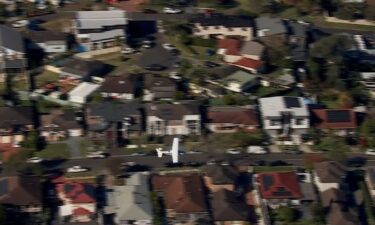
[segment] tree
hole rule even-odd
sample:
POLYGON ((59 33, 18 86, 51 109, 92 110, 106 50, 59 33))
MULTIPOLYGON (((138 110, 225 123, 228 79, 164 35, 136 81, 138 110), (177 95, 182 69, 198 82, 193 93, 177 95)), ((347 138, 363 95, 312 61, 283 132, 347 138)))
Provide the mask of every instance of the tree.
POLYGON ((153 216, 154 216, 153 220, 153 224, 156 225, 160 225, 164 224, 163 221, 163 214, 162 209, 159 198, 157 194, 158 193, 152 192, 151 191, 150 195, 153 211, 153 216))
POLYGON ((29 149, 37 149, 39 144, 39 139, 37 131, 34 130, 34 131, 29 132, 27 135, 26 140, 21 143, 22 147, 29 149))
POLYGON ((223 103, 226 105, 234 105, 236 104, 236 100, 234 96, 231 94, 227 94, 223 96, 222 99, 223 103))
POLYGON ((333 15, 341 19, 348 20, 358 19, 362 17, 363 13, 363 4, 361 3, 345 3, 338 7, 337 11, 333 15))
POLYGON ((363 135, 367 142, 367 145, 370 147, 375 147, 375 119, 368 117, 363 123, 360 130, 361 130, 361 134, 363 135))
POLYGON ((317 145, 317 148, 322 151, 326 151, 327 152, 329 157, 333 160, 344 160, 346 157, 346 155, 350 150, 349 146, 346 145, 344 141, 341 137, 331 136, 327 136, 329 137, 324 137, 321 141, 319 145, 317 145))
POLYGON ((286 222, 284 223, 289 224, 296 221, 297 218, 295 210, 293 208, 285 206, 280 206, 276 211, 276 219, 279 221, 286 222))
POLYGON ((321 224, 324 224, 325 221, 324 216, 325 218, 324 208, 320 205, 316 203, 310 206, 310 210, 313 217, 313 222, 321 224))

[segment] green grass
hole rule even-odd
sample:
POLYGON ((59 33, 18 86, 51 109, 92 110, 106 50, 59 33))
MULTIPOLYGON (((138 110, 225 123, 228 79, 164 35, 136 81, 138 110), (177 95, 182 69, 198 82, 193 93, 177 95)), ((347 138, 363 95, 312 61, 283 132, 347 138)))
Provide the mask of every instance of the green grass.
POLYGON ((43 85, 47 82, 51 82, 55 84, 58 82, 59 78, 59 74, 46 70, 41 73, 33 77, 35 81, 37 87, 39 87, 43 85))
POLYGON ((293 171, 296 169, 292 166, 273 166, 275 167, 267 166, 256 166, 253 171, 256 173, 267 172, 286 172, 293 171))
POLYGON ((45 149, 42 150, 38 152, 36 152, 35 156, 48 160, 59 159, 66 159, 70 158, 70 152, 67 145, 64 143, 56 143, 52 144, 48 144, 45 149))
POLYGON ((346 24, 344 23, 336 23, 324 21, 325 20, 321 17, 316 17, 313 21, 314 24, 321 27, 327 28, 344 29, 353 30, 366 31, 375 32, 375 26, 367 25, 346 24))

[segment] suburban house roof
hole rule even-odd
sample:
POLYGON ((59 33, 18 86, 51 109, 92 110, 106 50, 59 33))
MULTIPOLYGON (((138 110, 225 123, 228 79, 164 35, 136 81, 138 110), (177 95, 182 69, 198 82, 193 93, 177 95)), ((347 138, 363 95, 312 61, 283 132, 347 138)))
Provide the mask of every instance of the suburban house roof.
POLYGON ((92 214, 92 212, 84 208, 80 207, 79 208, 75 208, 73 211, 73 215, 79 216, 84 215, 88 215, 92 214))
POLYGON ((199 105, 192 103, 169 104, 165 103, 158 104, 152 103, 148 103, 150 104, 146 104, 146 112, 147 116, 154 116, 164 120, 181 120, 186 115, 200 115, 199 105))
POLYGON ((229 39, 219 39, 218 44, 218 49, 223 49, 225 50, 224 54, 229 55, 239 55, 241 47, 241 41, 237 39, 233 39, 227 38, 229 39))
POLYGON ((51 110, 49 114, 45 115, 42 115, 41 118, 43 128, 42 129, 44 130, 53 129, 53 127, 49 128, 45 127, 53 124, 57 124, 60 128, 65 129, 82 129, 81 125, 77 122, 75 112, 71 110, 65 110, 54 109, 56 110, 51 110))
POLYGON ((248 41, 244 43, 241 49, 241 53, 243 54, 250 55, 254 55, 260 57, 263 55, 265 48, 261 43, 253 41, 248 41))
POLYGON ((208 16, 198 16, 192 19, 191 22, 200 24, 203 26, 215 26, 234 27, 252 27, 253 25, 253 21, 250 17, 238 16, 231 16, 219 14, 212 14, 208 16))
POLYGON ((70 97, 75 96, 77 96, 85 98, 90 95, 96 90, 100 87, 100 86, 101 85, 88 82, 82 82, 68 93, 68 94, 70 97))
POLYGON ((345 193, 342 191, 338 189, 334 188, 331 188, 322 192, 321 193, 322 206, 325 207, 329 207, 334 203, 344 203, 345 201, 345 193))
POLYGON ((32 125, 33 123, 33 112, 31 107, 0 107, 0 128, 12 128, 13 126, 20 125, 32 125))
MULTIPOLYGON (((79 76, 84 77, 88 75, 92 75, 92 73, 97 72, 97 74, 99 70, 103 70, 103 73, 106 66, 107 65, 97 60, 92 60, 80 59, 72 57, 65 62, 64 63, 63 67, 61 70, 62 72, 72 74, 79 76)), ((99 74, 102 75, 104 75, 103 74, 99 74)))
POLYGON ((41 205, 43 201, 42 194, 42 185, 39 178, 32 176, 13 176, 9 177, 4 177, 0 178, 0 204, 9 204, 18 206, 41 205))
POLYGON ((236 180, 237 180, 239 174, 237 170, 231 166, 212 165, 208 165, 206 168, 206 175, 212 179, 212 183, 216 185, 230 184, 234 185, 236 180))
POLYGON ((259 100, 260 110, 262 114, 263 117, 279 117, 281 116, 283 112, 289 112, 293 114, 293 116, 298 116, 305 117, 309 116, 308 108, 307 107, 302 97, 277 96, 276 97, 272 97, 260 98, 259 100))
POLYGON ((246 69, 254 70, 258 70, 262 68, 263 64, 264 64, 262 60, 257 60, 245 57, 243 57, 237 61, 232 63, 232 65, 233 65, 246 69))
POLYGON ((93 184, 87 183, 82 183, 70 181, 69 181, 57 184, 57 191, 59 195, 63 195, 63 199, 62 200, 68 199, 71 203, 75 204, 94 203, 96 202, 95 193, 95 187, 93 184))
POLYGON ((19 32, 9 27, 4 25, 0 25, 0 46, 5 48, 8 49, 19 52, 24 53, 24 46, 22 36, 19 32))
POLYGON ((286 28, 283 22, 280 18, 263 17, 259 17, 255 19, 258 33, 259 36, 266 36, 281 34, 286 34, 287 32, 286 28), (261 34, 259 35, 259 32, 263 34, 261 34))
POLYGON ((164 194, 164 199, 165 205, 167 210, 173 210, 177 213, 198 213, 207 212, 206 196, 204 190, 203 183, 200 176, 196 175, 157 175, 152 178, 152 183, 154 191, 163 192, 164 194))
POLYGON ((298 178, 295 172, 277 172, 273 173, 262 173, 258 174, 258 181, 260 184, 260 193, 263 198, 268 199, 294 199, 301 198, 302 195, 299 183, 298 178))
POLYGON ((293 60, 298 61, 305 61, 307 56, 307 34, 309 27, 309 25, 307 25, 295 22, 289 22, 289 26, 291 31, 290 37, 289 37, 291 49, 292 57, 293 60))
POLYGON ((337 203, 332 205, 328 214, 327 219, 327 223, 330 225, 356 225, 361 224, 361 223, 358 218, 358 217, 353 210, 348 209, 344 209, 344 205, 343 207, 342 205, 337 203))
POLYGON ((123 94, 125 93, 134 94, 136 90, 136 76, 132 76, 128 75, 130 76, 112 76, 106 77, 105 81, 103 82, 101 88, 100 86, 100 91, 106 93, 116 93, 123 94))
POLYGON ((329 129, 353 129, 357 127, 356 117, 355 112, 351 109, 314 109, 312 110, 313 114, 313 123, 315 123, 318 128, 329 129))
POLYGON ((80 11, 76 12, 76 19, 78 23, 77 24, 79 29, 92 29, 118 25, 125 25, 127 24, 126 15, 125 11, 119 10, 114 10, 110 11, 80 11))
POLYGON ((138 103, 133 102, 125 103, 115 103, 107 101, 104 102, 96 104, 92 104, 88 106, 88 112, 89 116, 99 116, 110 122, 118 122, 122 121, 125 117, 137 115, 139 115, 142 108, 142 105, 138 103))
POLYGON ((246 72, 241 70, 239 70, 230 75, 222 80, 224 84, 227 84, 233 82, 240 84, 241 86, 247 84, 247 83, 257 79, 257 76, 246 72))
POLYGON ((67 34, 60 32, 55 32, 47 30, 43 31, 38 31, 28 30, 26 34, 25 33, 26 37, 37 43, 41 43, 55 41, 67 42, 67 34))
POLYGON ((223 124, 221 123, 230 124, 238 124, 250 126, 259 126, 256 109, 244 107, 226 106, 220 106, 218 107, 210 107, 208 111, 208 122, 212 124, 223 124))
POLYGON ((325 162, 316 163, 314 166, 315 171, 317 176, 318 176, 321 183, 339 183, 346 174, 346 168, 341 163, 334 161, 323 161, 325 162))
POLYGON ((213 194, 212 201, 213 221, 248 221, 249 217, 248 209, 246 204, 233 192, 225 189, 221 189, 213 194))
POLYGON ((175 91, 176 89, 176 84, 173 80, 169 78, 156 75, 152 74, 146 74, 144 77, 144 83, 145 89, 150 89, 154 91, 175 91))
POLYGON ((115 207, 116 217, 118 217, 120 221, 125 220, 152 220, 153 216, 152 207, 149 195, 150 195, 150 191, 148 187, 148 181, 149 175, 141 173, 135 173, 129 178, 125 179, 125 185, 121 186, 115 186, 112 195, 113 199, 110 199, 115 202, 115 207))

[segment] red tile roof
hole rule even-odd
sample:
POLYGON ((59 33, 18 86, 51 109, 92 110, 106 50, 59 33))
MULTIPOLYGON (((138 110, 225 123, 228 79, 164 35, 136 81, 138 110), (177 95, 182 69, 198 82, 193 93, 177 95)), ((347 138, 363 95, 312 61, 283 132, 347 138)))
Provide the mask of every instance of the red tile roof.
POLYGON ((314 109, 313 112, 313 122, 318 128, 327 129, 353 129, 357 127, 357 124, 355 112, 351 109, 314 109))
POLYGON ((249 58, 244 57, 239 60, 231 64, 244 68, 248 68, 256 70, 260 69, 263 65, 263 62, 264 61, 251 59, 249 58))
POLYGON ((301 191, 297 176, 295 172, 280 172, 278 173, 260 173, 258 176, 258 181, 260 184, 260 193, 263 198, 268 199, 297 199, 302 197, 301 191))
POLYGON ((73 204, 88 203, 95 203, 95 189, 94 185, 87 183, 82 183, 74 182, 70 181, 70 182, 61 183, 57 185, 57 189, 58 193, 63 194, 66 198, 70 199, 73 204))
POLYGON ((75 209, 73 211, 73 215, 78 215, 76 216, 83 215, 88 215, 94 213, 84 208, 80 207, 75 209))
POLYGON ((236 39, 220 39, 218 43, 219 49, 226 49, 225 55, 240 55, 240 53, 241 41, 236 39))
POLYGON ((258 126, 259 124, 258 122, 256 113, 254 109, 249 109, 238 107, 214 107, 209 109, 208 115, 208 119, 210 123, 218 124, 222 123, 229 124, 237 124, 251 126, 258 126))

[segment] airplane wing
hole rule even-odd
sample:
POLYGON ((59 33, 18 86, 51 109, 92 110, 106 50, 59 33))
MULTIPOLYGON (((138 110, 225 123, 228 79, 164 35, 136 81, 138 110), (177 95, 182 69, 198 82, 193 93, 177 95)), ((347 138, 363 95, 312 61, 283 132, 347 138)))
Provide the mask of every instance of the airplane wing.
POLYGON ((172 162, 174 163, 178 163, 178 156, 179 140, 178 138, 174 138, 173 141, 172 150, 171 148, 172 162))

